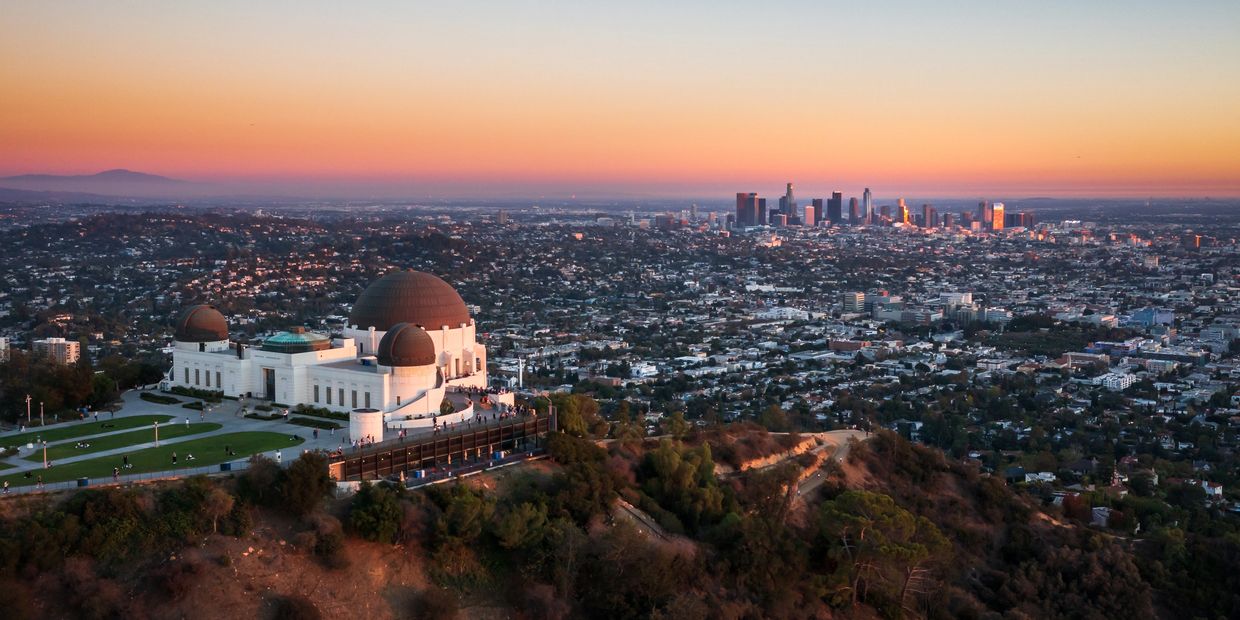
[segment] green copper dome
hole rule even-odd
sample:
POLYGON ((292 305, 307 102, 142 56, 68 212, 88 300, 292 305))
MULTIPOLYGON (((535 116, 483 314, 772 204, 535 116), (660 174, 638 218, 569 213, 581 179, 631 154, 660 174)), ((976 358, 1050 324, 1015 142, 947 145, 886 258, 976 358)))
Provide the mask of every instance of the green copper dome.
POLYGON ((281 332, 263 341, 261 349, 265 351, 288 354, 325 350, 331 347, 331 340, 325 335, 309 332, 299 327, 285 332, 281 332))

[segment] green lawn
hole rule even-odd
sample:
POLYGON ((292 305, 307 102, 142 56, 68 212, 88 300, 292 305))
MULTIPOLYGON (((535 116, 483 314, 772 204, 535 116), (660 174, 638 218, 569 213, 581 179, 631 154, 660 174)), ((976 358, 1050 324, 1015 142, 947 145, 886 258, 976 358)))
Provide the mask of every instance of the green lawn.
POLYGON ((140 415, 113 419, 102 419, 98 422, 60 426, 51 426, 18 434, 0 437, 0 447, 18 446, 33 442, 38 438, 51 442, 85 437, 101 433, 152 425, 156 421, 163 423, 173 418, 168 415, 140 415))
MULTIPOLYGON (((154 441, 154 429, 149 427, 144 429, 93 438, 68 441, 54 445, 49 445, 46 457, 54 462, 64 458, 111 450, 154 441), (77 448, 76 444, 83 441, 90 445, 86 448, 77 448)), ((195 423, 190 425, 180 424, 166 424, 160 426, 159 437, 161 441, 217 430, 223 426, 217 423, 195 423)), ((37 450, 32 454, 23 458, 28 461, 41 462, 43 457, 42 450, 37 450)))
MULTIPOLYGON (((297 457, 301 452, 288 450, 304 442, 303 438, 290 439, 290 435, 270 432, 238 432, 190 440, 158 447, 142 449, 128 453, 131 468, 122 470, 122 474, 131 474, 168 471, 183 468, 194 468, 213 465, 227 461, 242 460, 257 452, 271 453, 276 450, 285 450, 284 457, 289 459, 297 457), (237 455, 231 457, 225 453, 225 446, 230 447, 237 455), (179 458, 176 466, 172 465, 171 456, 175 452, 179 458), (192 461, 186 460, 190 453, 197 458, 192 461)), ((0 477, 0 481, 7 481, 13 486, 28 486, 36 483, 36 476, 42 475, 44 483, 74 480, 81 477, 98 478, 112 476, 113 468, 122 465, 121 455, 112 455, 55 466, 49 470, 34 470, 29 478, 25 478, 23 472, 0 477)))

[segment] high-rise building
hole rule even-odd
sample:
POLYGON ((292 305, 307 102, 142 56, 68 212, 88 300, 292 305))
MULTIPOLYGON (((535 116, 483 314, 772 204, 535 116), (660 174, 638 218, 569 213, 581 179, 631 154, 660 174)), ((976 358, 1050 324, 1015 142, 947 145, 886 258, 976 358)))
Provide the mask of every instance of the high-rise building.
POLYGON ((931 204, 922 204, 922 226, 929 228, 933 228, 938 226, 938 219, 936 210, 931 204))
POLYGON ((759 200, 756 193, 749 193, 742 192, 737 193, 736 214, 735 220, 738 227, 755 226, 760 223, 759 216, 759 200))
POLYGON ((862 202, 865 221, 865 224, 870 225, 874 224, 876 220, 874 210, 872 195, 870 188, 868 187, 864 189, 862 202))
POLYGON ((768 225, 768 219, 767 198, 758 198, 757 201, 755 220, 755 225, 768 225))
POLYGON ((502 226, 508 224, 508 214, 506 210, 501 209, 498 213, 497 218, 497 223, 502 226))
POLYGON ((830 220, 833 225, 838 225, 842 224, 842 193, 838 191, 832 193, 827 205, 826 219, 830 220))
POLYGON ((992 226, 992 230, 1003 230, 1005 221, 1004 218, 1004 204, 1001 202, 995 202, 991 207, 991 212, 992 218, 991 222, 992 226))
POLYGON ((77 362, 80 356, 80 342, 58 338, 48 338, 33 341, 33 350, 36 355, 46 357, 62 364, 72 364, 77 362))
POLYGON ((979 203, 976 215, 976 220, 983 222, 983 227, 988 227, 993 218, 992 215, 992 205, 987 201, 984 200, 979 203))
POLYGON ((898 221, 905 224, 910 223, 910 215, 904 198, 899 198, 897 204, 897 211, 898 221))
POLYGON ((943 228, 950 228, 954 227, 955 223, 955 218, 954 214, 948 213, 943 215, 942 222, 943 228))
POLYGON ((789 217, 790 220, 800 221, 800 213, 793 192, 793 185, 790 181, 786 186, 786 193, 784 197, 784 203, 781 208, 782 212, 789 217))
POLYGON ((813 210, 812 217, 807 208, 805 217, 807 225, 817 226, 820 225, 822 220, 826 218, 826 212, 824 209, 824 200, 820 198, 816 198, 811 201, 813 210))
POLYGON ((1010 228, 1013 227, 1034 228, 1034 223, 1033 214, 1026 212, 1009 213, 1005 217, 1005 226, 1010 228))
POLYGON ((804 217, 806 218, 802 225, 811 226, 816 226, 816 218, 819 219, 818 217, 819 207, 813 206, 806 207, 804 217))
POLYGON ((861 224, 861 213, 858 199, 855 197, 850 197, 849 206, 849 221, 851 225, 856 226, 861 224))

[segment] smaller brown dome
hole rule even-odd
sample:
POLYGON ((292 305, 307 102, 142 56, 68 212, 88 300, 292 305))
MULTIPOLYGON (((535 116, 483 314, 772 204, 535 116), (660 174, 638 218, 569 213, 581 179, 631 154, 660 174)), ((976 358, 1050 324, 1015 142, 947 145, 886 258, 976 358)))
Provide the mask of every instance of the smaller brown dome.
POLYGON ((228 340, 228 327, 225 317, 212 305, 196 305, 190 307, 183 312, 175 324, 174 339, 181 342, 214 342, 228 340))
POLYGON ((409 323, 397 323, 387 330, 379 344, 377 352, 378 363, 385 366, 398 367, 434 365, 436 360, 436 352, 434 343, 429 335, 419 326, 409 323))

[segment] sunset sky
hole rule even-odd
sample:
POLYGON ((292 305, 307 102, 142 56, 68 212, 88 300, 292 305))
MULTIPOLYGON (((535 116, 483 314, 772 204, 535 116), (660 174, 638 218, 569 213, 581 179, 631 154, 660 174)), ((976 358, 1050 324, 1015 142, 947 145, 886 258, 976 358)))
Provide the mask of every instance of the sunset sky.
POLYGON ((917 192, 931 194, 1240 196, 1240 1, 848 2, 222 2, 8 2, 0 20, 0 174, 87 173, 121 167, 185 179, 276 187, 322 187, 332 191, 476 196, 543 192, 630 195, 704 196, 774 189, 789 180, 810 191, 873 187, 880 193, 917 192))

